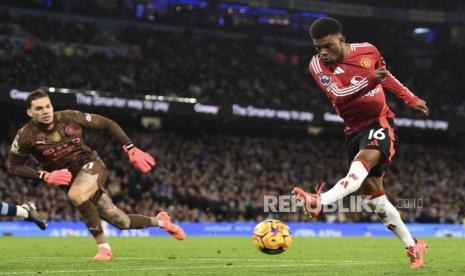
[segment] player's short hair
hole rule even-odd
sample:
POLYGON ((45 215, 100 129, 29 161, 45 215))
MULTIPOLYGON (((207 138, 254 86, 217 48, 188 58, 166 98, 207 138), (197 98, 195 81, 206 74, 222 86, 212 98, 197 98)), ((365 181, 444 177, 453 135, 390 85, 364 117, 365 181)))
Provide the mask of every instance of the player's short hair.
POLYGON ((34 100, 46 97, 49 98, 49 96, 47 92, 43 89, 38 89, 29 93, 29 94, 26 99, 26 107, 27 109, 31 108, 32 102, 34 100))
POLYGON ((338 20, 337 20, 333 18, 325 17, 321 17, 313 22, 310 27, 309 31, 310 35, 313 39, 320 39, 329 35, 340 34, 342 34, 342 27, 338 20))

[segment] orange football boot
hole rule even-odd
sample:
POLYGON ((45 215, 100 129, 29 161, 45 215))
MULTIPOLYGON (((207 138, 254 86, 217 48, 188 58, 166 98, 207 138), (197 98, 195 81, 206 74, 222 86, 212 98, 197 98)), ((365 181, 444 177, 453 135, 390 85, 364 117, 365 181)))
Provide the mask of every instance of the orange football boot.
POLYGON ((184 240, 185 238, 185 234, 182 228, 175 224, 171 222, 171 218, 169 216, 166 212, 160 212, 157 216, 157 218, 163 221, 163 225, 162 229, 166 231, 176 239, 179 240, 184 240))

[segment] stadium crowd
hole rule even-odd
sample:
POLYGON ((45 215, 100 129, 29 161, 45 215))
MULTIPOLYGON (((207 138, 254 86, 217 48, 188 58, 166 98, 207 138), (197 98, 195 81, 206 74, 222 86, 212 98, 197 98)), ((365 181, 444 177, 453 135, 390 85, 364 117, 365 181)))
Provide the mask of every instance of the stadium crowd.
MULTIPOLYGON (((161 17, 158 22, 174 24, 163 30, 113 19, 112 27, 98 21, 68 20, 37 15, 23 16, 4 10, 0 12, 0 75, 3 87, 26 89, 47 86, 110 92, 117 96, 131 96, 149 94, 197 98, 202 103, 234 103, 264 107, 324 111, 333 110, 328 101, 311 80, 306 66, 314 51, 305 32, 300 34, 307 44, 265 38, 257 35, 207 32, 202 33, 177 27, 180 18, 190 21, 187 16, 161 17)), ((115 202, 125 211, 149 214, 166 209, 177 221, 255 221, 270 215, 263 212, 263 195, 288 195, 294 184, 298 183, 309 189, 323 180, 333 184, 344 175, 347 168, 346 157, 342 142, 313 137, 301 138, 283 138, 232 136, 220 134, 187 135, 152 130, 135 132, 131 135, 139 146, 155 155, 159 163, 152 173, 144 176, 132 169, 116 143, 110 143, 100 135, 92 134, 86 138, 101 155, 111 171, 107 187, 115 202)), ((395 205, 400 202, 406 208, 404 199, 410 200, 410 208, 399 209, 408 222, 462 222, 465 209, 463 149, 452 149, 445 145, 401 144, 394 165, 386 177, 387 194, 395 205)), ((393 27, 387 26, 382 37, 363 37, 380 32, 348 33, 351 42, 361 36, 379 47, 397 78, 427 101, 434 116, 441 118, 448 116, 465 117, 465 95, 460 92, 465 74, 460 68, 464 53, 463 48, 449 44, 447 38, 431 44, 419 43, 393 27), (419 44, 425 59, 412 56, 412 47, 419 44)), ((0 141, 0 199, 10 202, 35 201, 49 220, 77 221, 78 216, 61 190, 38 182, 22 180, 7 174, 5 160, 12 137, 0 141)), ((327 214, 318 219, 332 221, 369 221, 377 219, 367 212, 350 214, 327 214)), ((414 116, 413 112, 389 96, 392 108, 399 115, 414 116)), ((272 214, 278 218, 288 221, 306 221, 300 212, 293 214, 272 214)), ((51 1, 55 3, 90 3, 94 1, 51 1)), ((114 7, 122 13, 131 12, 123 7, 114 7)), ((200 22, 195 26, 210 27, 200 22)), ((95 1, 99 3, 119 1, 95 1)))
MULTIPOLYGON (((104 91, 121 96, 150 94, 197 98, 200 102, 218 104, 251 104, 263 107, 327 111, 332 109, 323 95, 316 87, 308 72, 308 61, 314 52, 310 43, 304 46, 264 40, 259 37, 244 36, 235 38, 215 35, 202 35, 188 30, 176 29, 162 31, 123 23, 116 28, 103 28, 94 22, 82 21, 62 21, 52 18, 11 15, 7 9, 0 13, 0 60, 2 84, 10 88, 46 86, 104 91), (105 43, 110 41, 115 45, 122 45, 127 50, 119 52, 110 47, 105 48, 105 43), (30 33, 21 39, 13 39, 19 33, 18 28, 30 33)), ((388 63, 390 70, 406 85, 428 102, 434 115, 449 116, 465 116, 465 95, 456 92, 461 86, 460 80, 465 78, 463 70, 455 70, 462 59, 464 52, 461 47, 449 45, 432 45, 434 54, 426 59, 414 59, 404 44, 416 45, 415 41, 392 44, 389 39, 403 34, 389 29, 383 39, 374 38, 388 63), (427 76, 428 82, 423 81, 427 76)), ((413 116, 414 112, 401 106, 399 101, 389 97, 395 112, 405 116, 413 116)))
MULTIPOLYGON (((302 212, 292 213, 264 213, 264 196, 289 195, 293 185, 298 184, 309 189, 322 181, 332 185, 346 173, 347 165, 346 155, 342 141, 317 137, 283 138, 236 136, 208 133, 197 135, 150 130, 132 132, 135 143, 155 156, 159 162, 151 173, 143 175, 132 168, 116 142, 98 132, 91 132, 87 136, 88 143, 98 152, 108 166, 110 173, 106 188, 118 206, 129 213, 153 214, 165 209, 178 221, 255 221, 271 216, 287 221, 307 221, 302 212)), ((386 191, 393 204, 397 206, 407 222, 438 222, 461 223, 465 212, 465 180, 464 151, 460 148, 452 149, 445 145, 400 144, 394 164, 387 174, 385 180, 386 191)), ((0 151, 0 197, 7 202, 35 201, 49 220, 78 220, 77 214, 60 189, 34 181, 27 181, 7 174, 5 160, 9 147, 8 141, 2 140, 0 151)), ((318 219, 330 221, 376 221, 376 217, 368 212, 350 213, 326 213, 318 219)))

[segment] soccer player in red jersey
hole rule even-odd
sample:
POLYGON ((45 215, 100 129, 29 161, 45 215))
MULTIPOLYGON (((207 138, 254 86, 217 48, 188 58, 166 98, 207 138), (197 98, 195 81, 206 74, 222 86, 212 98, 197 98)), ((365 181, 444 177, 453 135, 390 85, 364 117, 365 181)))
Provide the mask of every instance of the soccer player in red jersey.
POLYGON ((374 45, 367 43, 348 44, 342 34, 342 27, 336 19, 324 17, 317 20, 310 25, 310 35, 318 53, 311 60, 309 64, 309 70, 319 87, 324 91, 339 115, 345 123, 346 144, 349 156, 350 166, 347 175, 326 192, 322 193, 323 184, 318 186, 315 193, 309 193, 296 186, 292 192, 299 198, 305 202, 305 212, 311 216, 316 216, 320 213, 321 205, 331 204, 360 189, 366 203, 378 216, 389 230, 395 233, 403 242, 407 250, 407 254, 411 261, 411 268, 419 268, 424 266, 423 256, 426 252, 427 244, 423 241, 414 239, 405 225, 395 207, 390 203, 385 194, 382 181, 386 168, 390 163, 395 152, 396 136, 394 130, 393 120, 395 116, 387 104, 383 90, 388 90, 403 100, 405 104, 427 116, 429 112, 426 102, 417 97, 403 85, 386 69, 386 65, 380 53, 374 45))
POLYGON ((180 227, 172 223, 167 213, 163 212, 154 217, 125 213, 113 204, 111 199, 103 189, 108 175, 108 171, 104 163, 100 158, 97 153, 84 144, 83 133, 86 129, 105 130, 109 132, 117 139, 135 167, 144 173, 148 173, 155 164, 154 158, 136 147, 117 123, 105 117, 98 115, 69 110, 55 112, 47 93, 41 90, 35 90, 26 98, 27 114, 31 119, 25 126, 20 129, 11 146, 8 161, 8 169, 11 174, 26 178, 41 180, 51 185, 56 185, 66 190, 70 202, 77 208, 90 232, 98 244, 98 251, 94 259, 104 261, 113 259, 113 255, 102 228, 101 218, 119 229, 140 229, 148 227, 159 227, 171 234, 175 239, 184 240, 185 234, 180 227), (24 165, 31 154, 38 163, 42 170, 37 170, 24 165))

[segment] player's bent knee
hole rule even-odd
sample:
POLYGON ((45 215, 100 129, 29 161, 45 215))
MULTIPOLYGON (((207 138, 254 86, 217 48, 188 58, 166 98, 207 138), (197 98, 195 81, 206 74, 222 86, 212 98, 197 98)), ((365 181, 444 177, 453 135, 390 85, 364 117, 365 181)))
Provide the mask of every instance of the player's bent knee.
POLYGON ((68 197, 71 202, 75 207, 79 206, 90 198, 88 195, 76 189, 72 189, 68 191, 68 197))

